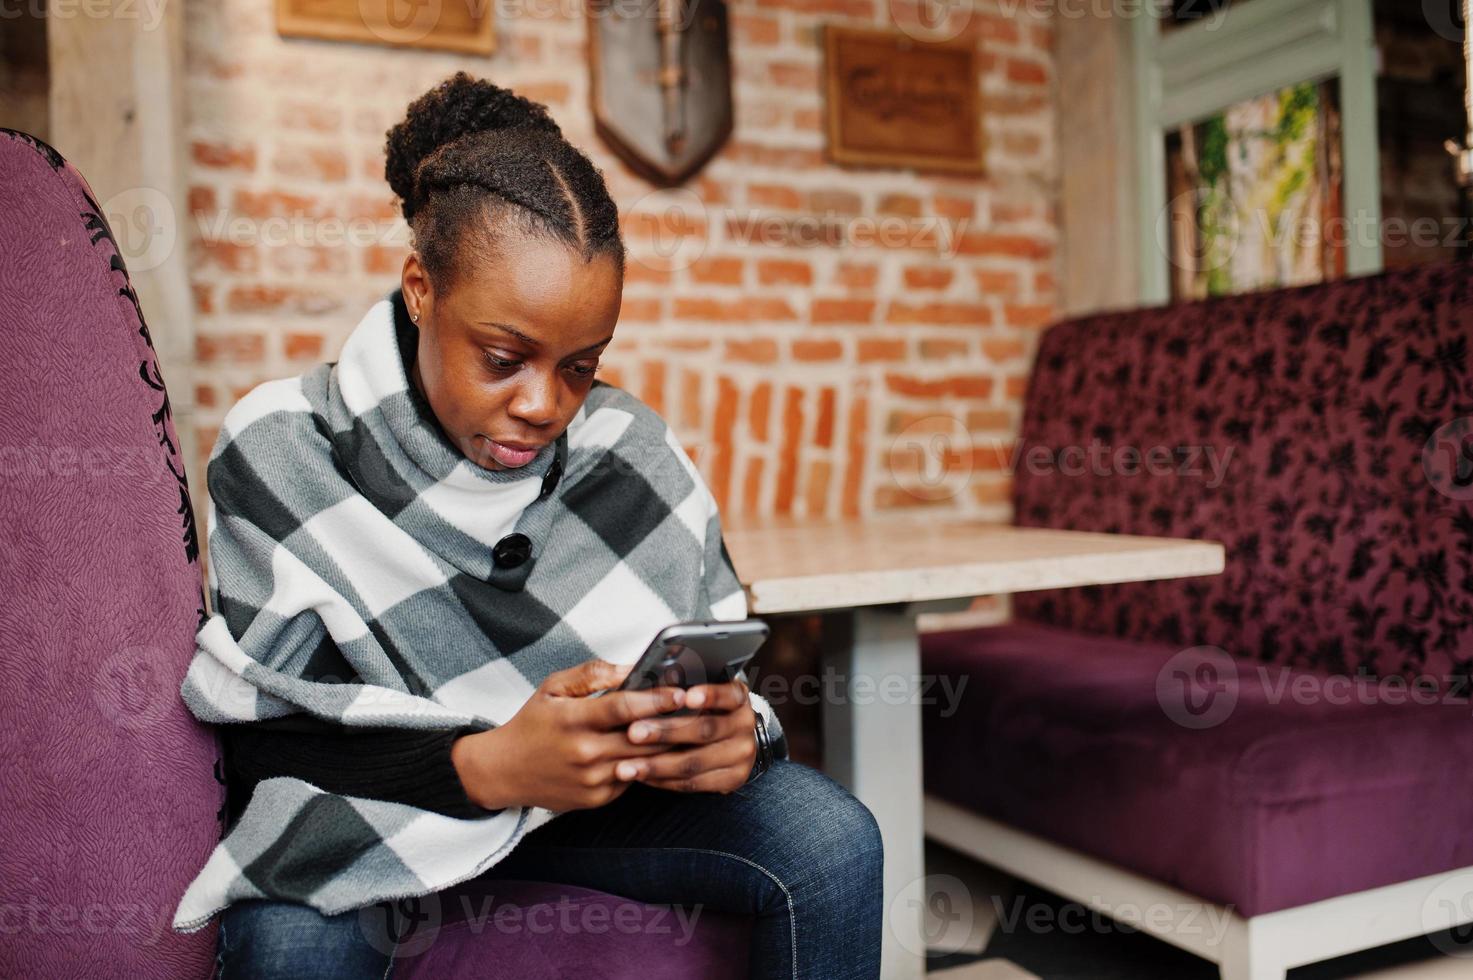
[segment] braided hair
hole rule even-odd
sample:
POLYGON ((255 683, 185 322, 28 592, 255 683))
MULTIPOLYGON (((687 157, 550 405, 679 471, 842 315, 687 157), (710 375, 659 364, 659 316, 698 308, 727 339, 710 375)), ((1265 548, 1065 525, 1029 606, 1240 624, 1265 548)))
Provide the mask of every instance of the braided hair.
POLYGON ((560 241, 577 250, 586 262, 605 254, 613 259, 622 279, 625 258, 618 213, 599 169, 568 141, 544 105, 461 71, 410 103, 404 120, 387 131, 386 177, 413 232, 415 246, 434 286, 443 289, 455 280, 458 256, 465 247, 493 256, 513 233, 560 241))

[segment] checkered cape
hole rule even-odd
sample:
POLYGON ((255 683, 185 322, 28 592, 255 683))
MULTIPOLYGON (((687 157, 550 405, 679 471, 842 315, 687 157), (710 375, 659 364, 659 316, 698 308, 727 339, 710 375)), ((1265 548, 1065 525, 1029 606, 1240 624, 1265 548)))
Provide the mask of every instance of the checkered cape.
MULTIPOLYGON (((597 381, 567 431, 525 467, 494 472, 471 462, 448 440, 405 372, 417 333, 397 291, 373 306, 348 339, 339 359, 296 377, 259 384, 228 412, 208 464, 208 579, 214 613, 202 627, 180 694, 196 717, 210 723, 253 721, 303 712, 349 725, 439 730, 506 723, 547 675, 595 657, 632 664, 659 628, 685 619, 745 619, 747 605, 723 543, 716 501, 661 416, 622 389, 597 381), (513 530, 531 538, 532 556, 514 568, 494 563, 492 546, 513 530)), ((331 794, 300 779, 279 776, 259 782, 242 816, 183 894, 172 927, 191 933, 232 902, 253 897, 293 901, 333 914, 388 899, 432 893, 482 873, 511 851, 523 835, 558 815, 541 807, 511 808, 476 819, 457 819, 404 804, 331 794)), ((776 740, 782 729, 766 700, 751 698, 776 740)))

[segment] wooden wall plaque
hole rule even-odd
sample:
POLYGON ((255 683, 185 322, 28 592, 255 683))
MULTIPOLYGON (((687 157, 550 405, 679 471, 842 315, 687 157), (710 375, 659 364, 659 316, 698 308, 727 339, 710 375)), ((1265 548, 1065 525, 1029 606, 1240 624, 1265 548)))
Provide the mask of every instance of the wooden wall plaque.
POLYGON ((454 51, 462 53, 490 55, 495 51, 493 4, 490 0, 276 0, 277 31, 280 35, 454 51))
POLYGON ((918 40, 898 30, 830 26, 825 26, 825 62, 828 153, 833 162, 848 165, 906 167, 981 175, 984 161, 978 57, 975 44, 968 40, 932 42, 918 40))

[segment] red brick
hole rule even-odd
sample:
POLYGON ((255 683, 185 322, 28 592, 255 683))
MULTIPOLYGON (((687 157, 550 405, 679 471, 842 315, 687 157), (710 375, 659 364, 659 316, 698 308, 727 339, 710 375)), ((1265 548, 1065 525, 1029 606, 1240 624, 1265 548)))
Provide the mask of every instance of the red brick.
POLYGON ((1054 311, 1052 306, 1047 304, 1026 305, 1016 304, 1010 304, 1004 306, 1004 318, 1009 325, 1033 328, 1048 326, 1054 320, 1054 311))
POLYGON ((810 322, 817 324, 848 323, 869 323, 874 319, 875 303, 870 300, 830 299, 815 298, 812 302, 810 313, 810 322))
POLYGON ((729 360, 765 364, 777 363, 778 357, 778 347, 776 341, 770 338, 757 338, 746 340, 726 340, 725 357, 729 360))
POLYGON ((907 288, 921 290, 943 290, 950 284, 953 278, 953 272, 950 268, 938 266, 911 266, 904 269, 904 283, 907 288))
POLYGON ((886 313, 886 322, 897 325, 934 325, 987 326, 993 324, 993 315, 990 307, 979 304, 932 302, 920 304, 893 302, 886 313))
POLYGON ((336 148, 286 145, 277 148, 272 165, 275 172, 288 177, 334 183, 345 181, 348 174, 348 163, 346 155, 336 148))
POLYGON ((794 360, 807 362, 822 361, 835 361, 841 359, 843 352, 843 347, 837 339, 822 339, 800 338, 792 340, 791 351, 794 360))
POLYGON ((808 262, 797 260, 763 259, 757 263, 758 282, 763 285, 789 284, 806 286, 811 284, 813 276, 811 267, 808 262))
POLYGON ((863 394, 858 394, 850 403, 848 415, 848 429, 844 484, 841 497, 841 514, 846 517, 858 517, 861 511, 861 494, 866 461, 865 457, 868 435, 868 420, 869 398, 863 394))
POLYGON ((771 403, 772 387, 770 382, 763 381, 754 386, 748 406, 748 424, 755 441, 763 442, 767 441, 769 430, 769 418, 771 403))
POLYGON ((648 361, 643 364, 641 375, 642 384, 639 395, 640 399, 657 413, 663 415, 664 409, 665 364, 658 361, 648 361))
POLYGON ((802 205, 802 197, 794 188, 772 185, 754 185, 748 187, 748 203, 756 207, 769 207, 790 210, 798 210, 802 205))
POLYGON ((838 266, 836 274, 837 283, 851 290, 864 291, 873 290, 878 280, 878 268, 875 264, 848 262, 841 262, 838 266))
POLYGON ((923 211, 922 201, 916 195, 893 193, 881 196, 876 209, 882 214, 916 218, 921 216, 923 211))
POLYGON ((786 62, 773 62, 768 65, 768 77, 774 85, 784 88, 798 89, 806 93, 816 91, 819 86, 819 73, 816 66, 786 62))
POLYGON ((862 338, 858 341, 857 358, 860 363, 869 363, 883 361, 903 361, 907 355, 907 344, 903 338, 862 338))
POLYGON ((205 384, 198 384, 195 388, 195 402, 196 406, 204 408, 216 407, 216 390, 213 385, 205 384))
POLYGON ((1021 358, 1025 352, 1025 347, 1022 341, 1010 338, 987 338, 982 341, 982 353, 989 359, 995 362, 1001 362, 1021 358))
POLYGON ((214 268, 238 274, 254 274, 260 270, 260 252, 253 247, 230 242, 205 238, 195 239, 195 269, 214 268))
POLYGON ((682 371, 680 398, 680 423, 683 428, 698 430, 702 428, 703 414, 701 401, 702 389, 702 377, 699 372, 691 370, 682 371))
POLYGON ((216 212, 219 207, 214 188, 202 186, 191 186, 188 191, 187 201, 190 212, 195 215, 206 214, 216 212))
POLYGON ((386 275, 398 275, 402 272, 405 260, 409 253, 407 249, 396 246, 370 245, 363 249, 364 267, 366 273, 373 276, 386 275))
POLYGON ((805 492, 805 508, 808 515, 816 517, 826 516, 829 485, 832 477, 833 464, 827 460, 814 460, 809 463, 805 492))
POLYGON ((743 480, 742 508, 744 513, 755 514, 759 512, 762 481, 766 461, 761 457, 753 457, 748 460, 743 480))
POLYGON ((1015 272, 984 269, 974 269, 973 274, 978 290, 985 295, 1007 297, 1015 296, 1020 290, 1019 276, 1015 272))
POLYGON ((862 198, 857 194, 850 191, 826 190, 811 191, 807 196, 807 208, 811 211, 821 213, 833 213, 847 215, 859 215, 862 211, 862 198))
POLYGON ((307 131, 326 134, 336 134, 343 129, 343 112, 335 107, 309 102, 289 101, 281 104, 277 112, 277 124, 283 129, 297 131, 307 131))
POLYGON ((778 298, 756 298, 733 300, 722 300, 711 298, 677 297, 674 301, 673 317, 677 320, 685 319, 743 323, 755 321, 782 321, 796 319, 796 315, 786 301, 778 298))
POLYGON ((323 339, 322 335, 294 332, 287 332, 283 338, 283 344, 284 356, 290 360, 316 360, 322 358, 323 344, 323 339))
POLYGON ((205 168, 228 170, 249 173, 254 171, 257 157, 254 145, 211 141, 194 141, 190 143, 193 163, 205 168))
POLYGON ((974 199, 945 196, 938 196, 933 199, 932 205, 938 216, 952 220, 973 220, 976 215, 976 207, 974 199))
POLYGON ((950 396, 961 398, 985 398, 990 397, 994 384, 993 378, 986 376, 963 375, 935 378, 918 378, 910 375, 886 374, 886 388, 894 394, 918 398, 938 398, 950 396))
POLYGON ((729 257, 707 257, 696 261, 691 265, 689 270, 693 281, 705 284, 741 285, 744 262, 741 258, 729 257))
POLYGON ((815 425, 814 441, 816 445, 828 449, 833 443, 835 405, 835 392, 834 388, 826 386, 819 391, 819 402, 815 425))
POLYGON ((1023 60, 1015 58, 1008 58, 1006 62, 1006 77, 1011 81, 1018 84, 1043 85, 1048 84, 1048 73, 1045 66, 1037 62, 1023 60))
POLYGON ((929 360, 942 360, 967 356, 970 348, 969 340, 961 338, 921 338, 919 342, 919 351, 922 358, 929 360))
POLYGON ((774 509, 778 514, 792 514, 798 473, 798 460, 803 422, 803 403, 804 390, 790 385, 785 391, 782 428, 782 444, 777 479, 774 509))
POLYGON ((958 245, 958 254, 967 255, 1001 256, 1041 260, 1052 258, 1054 250, 1053 244, 1031 236, 988 233, 971 233, 963 235, 958 245))
POLYGON ((255 191, 237 188, 232 195, 232 217, 237 216, 256 219, 277 217, 296 218, 325 218, 334 216, 334 208, 328 201, 320 197, 272 191, 255 191))
POLYGON ((777 17, 754 14, 733 12, 732 16, 733 32, 739 43, 751 46, 771 46, 780 42, 780 25, 777 17))
POLYGON ((196 335, 195 351, 197 360, 202 363, 254 363, 262 361, 265 355, 265 336, 259 332, 232 332, 228 333, 200 333, 196 335))

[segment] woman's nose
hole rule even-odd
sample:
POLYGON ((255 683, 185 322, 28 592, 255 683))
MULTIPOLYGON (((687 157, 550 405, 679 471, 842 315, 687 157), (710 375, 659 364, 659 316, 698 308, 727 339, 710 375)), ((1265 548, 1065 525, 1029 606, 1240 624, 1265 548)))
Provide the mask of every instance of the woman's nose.
POLYGON ((559 390, 555 379, 539 375, 527 379, 519 385, 508 407, 510 414, 531 426, 541 427, 555 422, 559 416, 559 390))

